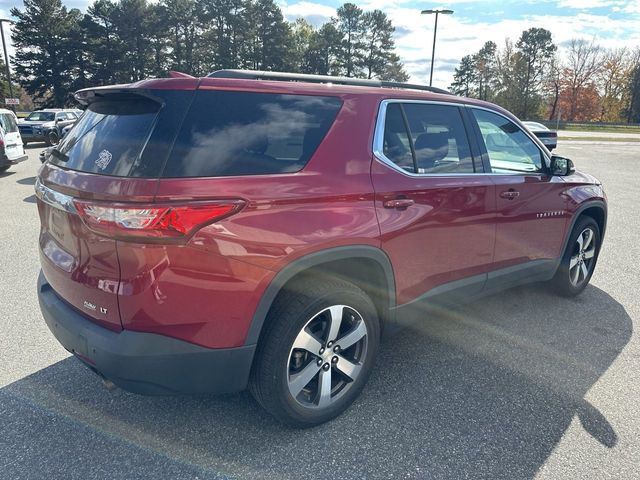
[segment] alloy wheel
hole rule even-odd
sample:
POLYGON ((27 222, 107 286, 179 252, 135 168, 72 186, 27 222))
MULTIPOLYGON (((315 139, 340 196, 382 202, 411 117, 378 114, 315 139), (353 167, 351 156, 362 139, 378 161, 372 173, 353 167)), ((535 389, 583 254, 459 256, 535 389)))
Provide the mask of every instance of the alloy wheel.
POLYGON ((569 264, 569 278, 572 285, 576 287, 586 281, 593 266, 596 250, 595 234, 591 227, 587 227, 579 234, 573 247, 572 255, 569 264))
POLYGON ((287 380, 289 392, 298 404, 308 408, 326 408, 332 404, 349 390, 359 375, 366 357, 368 343, 367 326, 362 316, 354 308, 344 305, 334 305, 324 309, 312 317, 297 335, 289 354, 287 366, 287 380))

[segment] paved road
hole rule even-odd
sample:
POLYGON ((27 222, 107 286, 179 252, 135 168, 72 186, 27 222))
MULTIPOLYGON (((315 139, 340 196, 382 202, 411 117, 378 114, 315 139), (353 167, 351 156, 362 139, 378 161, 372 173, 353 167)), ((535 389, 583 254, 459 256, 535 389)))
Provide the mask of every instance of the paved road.
POLYGON ((266 417, 248 394, 220 397, 184 398, 149 398, 103 388, 97 378, 60 348, 41 321, 35 294, 37 221, 32 185, 38 167, 37 148, 30 150, 30 159, 0 177, 0 245, 4 254, 0 267, 0 294, 5 308, 0 318, 0 478, 94 479, 99 478, 316 478, 326 475, 332 478, 559 479, 637 478, 640 470, 640 344, 634 331, 640 321, 640 267, 639 162, 637 146, 601 145, 597 146, 561 145, 557 153, 574 159, 578 167, 599 177, 605 184, 610 199, 610 219, 605 246, 592 284, 577 300, 560 299, 541 287, 519 288, 451 311, 427 312, 415 326, 386 335, 378 365, 364 394, 345 415, 326 425, 306 431, 288 430, 266 417))

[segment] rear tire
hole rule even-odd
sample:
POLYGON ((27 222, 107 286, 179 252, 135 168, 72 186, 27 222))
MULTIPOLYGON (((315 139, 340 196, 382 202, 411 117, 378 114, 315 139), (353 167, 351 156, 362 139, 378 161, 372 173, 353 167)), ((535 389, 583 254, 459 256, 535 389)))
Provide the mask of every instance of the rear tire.
POLYGON ((259 342, 250 382, 250 391, 263 408, 280 421, 296 428, 306 428, 326 422, 344 412, 360 393, 366 383, 378 352, 380 332, 380 326, 375 307, 368 295, 355 285, 342 279, 307 277, 296 281, 292 288, 281 292, 275 301, 267 317, 264 331, 259 342))
POLYGON ((594 271, 601 246, 601 234, 597 222, 589 216, 582 216, 577 221, 571 233, 567 247, 564 253, 559 267, 551 283, 555 291, 562 296, 571 297, 578 295, 586 288, 594 271))

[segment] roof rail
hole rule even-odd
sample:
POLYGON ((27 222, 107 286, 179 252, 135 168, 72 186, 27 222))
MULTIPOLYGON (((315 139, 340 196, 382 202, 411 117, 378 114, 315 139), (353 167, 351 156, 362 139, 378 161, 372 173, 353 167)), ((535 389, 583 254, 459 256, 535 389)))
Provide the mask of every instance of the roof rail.
POLYGON ((314 83, 329 83, 354 86, 408 89, 427 91, 435 93, 446 94, 451 94, 449 91, 435 87, 399 82, 384 81, 373 79, 363 79, 347 77, 292 73, 267 71, 225 69, 214 71, 207 76, 213 78, 242 79, 286 81, 294 81, 314 83))

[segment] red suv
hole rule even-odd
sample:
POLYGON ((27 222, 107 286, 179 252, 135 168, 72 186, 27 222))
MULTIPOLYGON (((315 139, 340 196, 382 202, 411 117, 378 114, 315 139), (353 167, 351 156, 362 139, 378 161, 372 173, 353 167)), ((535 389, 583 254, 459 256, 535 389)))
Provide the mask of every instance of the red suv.
POLYGON ((76 96, 88 109, 43 165, 36 186, 41 227, 39 240, 42 270, 38 283, 40 306, 49 328, 64 347, 102 377, 127 390, 147 394, 234 392, 249 387, 260 404, 281 420, 298 427, 322 423, 344 411, 362 390, 374 364, 382 326, 433 303, 454 304, 528 282, 552 281, 558 294, 575 295, 585 288, 593 272, 605 230, 607 210, 603 188, 595 178, 575 171, 569 159, 553 156, 513 115, 494 105, 419 86, 339 78, 243 71, 218 71, 203 79, 184 76, 79 91, 76 96))

